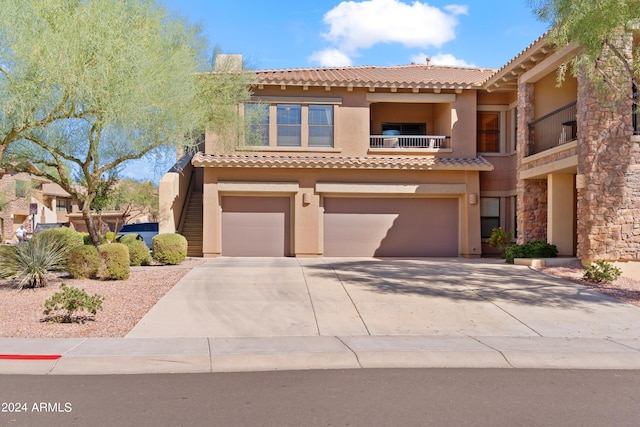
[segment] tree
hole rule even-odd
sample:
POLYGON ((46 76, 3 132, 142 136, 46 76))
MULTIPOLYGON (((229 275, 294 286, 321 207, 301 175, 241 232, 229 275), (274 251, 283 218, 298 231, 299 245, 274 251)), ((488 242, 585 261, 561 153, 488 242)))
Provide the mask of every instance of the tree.
POLYGON ((122 211, 123 217, 123 222, 129 222, 143 215, 147 215, 153 220, 157 218, 159 208, 158 191, 157 187, 149 180, 138 181, 133 179, 123 179, 115 182, 109 207, 113 209, 122 211))
MULTIPOLYGON (((629 81, 636 87, 640 87, 640 53, 637 47, 630 52, 619 42, 620 38, 640 29, 640 0, 529 0, 529 4, 539 19, 552 25, 546 37, 558 48, 571 44, 580 48, 570 64, 573 74, 583 72, 601 89, 617 99, 627 98, 632 95, 629 89, 629 81)), ((558 81, 562 82, 569 63, 559 69, 558 81)), ((638 106, 638 99, 633 100, 638 106)))
POLYGON ((90 207, 109 173, 128 161, 174 147, 194 148, 200 135, 208 128, 223 136, 222 142, 231 144, 238 139, 237 105, 248 99, 252 74, 228 69, 224 63, 215 64, 217 72, 211 73, 213 61, 208 61, 205 42, 198 27, 170 14, 153 0, 0 0, 0 106, 0 159, 19 170, 25 170, 55 182, 83 205, 82 213, 93 242, 99 246, 100 238, 91 215, 90 207), (82 189, 75 185, 74 175, 79 175, 84 185, 82 189))

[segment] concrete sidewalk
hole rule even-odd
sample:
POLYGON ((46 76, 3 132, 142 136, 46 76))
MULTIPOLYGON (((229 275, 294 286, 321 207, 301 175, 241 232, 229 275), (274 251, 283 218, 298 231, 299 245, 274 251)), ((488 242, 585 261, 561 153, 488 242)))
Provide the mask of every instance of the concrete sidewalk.
POLYGON ((166 294, 124 339, 0 339, 0 373, 61 374, 107 374, 357 368, 438 367, 608 369, 640 369, 640 309, 568 282, 549 277, 523 266, 510 266, 496 260, 432 259, 375 260, 371 259, 218 258, 192 269, 170 292, 166 294))
POLYGON ((58 374, 81 375, 109 374, 185 373, 314 369, 383 368, 547 368, 570 369, 640 369, 640 339, 623 339, 617 340, 577 338, 513 337, 434 336, 350 336, 340 337, 316 336, 315 337, 173 338, 158 339, 148 338, 115 339, 101 338, 79 339, 0 339, 0 347, 5 354, 27 355, 62 355, 58 360, 0 360, 0 374, 58 374))

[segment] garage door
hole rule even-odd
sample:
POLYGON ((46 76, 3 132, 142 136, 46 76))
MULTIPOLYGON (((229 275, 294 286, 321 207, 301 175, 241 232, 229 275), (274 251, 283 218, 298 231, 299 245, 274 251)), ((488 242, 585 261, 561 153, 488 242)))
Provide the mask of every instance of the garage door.
POLYGON ((458 256, 458 199, 448 199, 408 198, 403 199, 387 198, 324 198, 324 256, 357 256, 410 257, 458 256))
POLYGON ((290 256, 290 199, 286 197, 260 197, 222 196, 222 216, 221 220, 222 234, 222 256, 290 256))

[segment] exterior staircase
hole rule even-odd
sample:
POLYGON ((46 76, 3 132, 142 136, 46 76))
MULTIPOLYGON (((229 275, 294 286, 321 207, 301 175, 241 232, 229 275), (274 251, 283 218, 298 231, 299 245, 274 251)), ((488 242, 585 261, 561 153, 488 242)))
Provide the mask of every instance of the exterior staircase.
POLYGON ((181 234, 186 238, 188 243, 187 256, 202 257, 203 253, 203 213, 202 192, 193 192, 190 197, 183 226, 180 234, 181 234))

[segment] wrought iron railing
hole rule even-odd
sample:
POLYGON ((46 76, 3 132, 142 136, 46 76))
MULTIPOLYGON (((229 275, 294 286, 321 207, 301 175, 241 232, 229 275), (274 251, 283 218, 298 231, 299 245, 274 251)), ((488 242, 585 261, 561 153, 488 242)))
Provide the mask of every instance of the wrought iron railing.
POLYGON ((529 123, 528 125, 529 135, 529 155, 533 155, 573 140, 577 139, 577 123, 576 119, 577 109, 577 102, 573 102, 529 123))
POLYGON ((446 148, 450 148, 450 137, 446 136, 424 135, 370 135, 370 148, 387 148, 391 149, 412 148, 437 149, 446 148))

